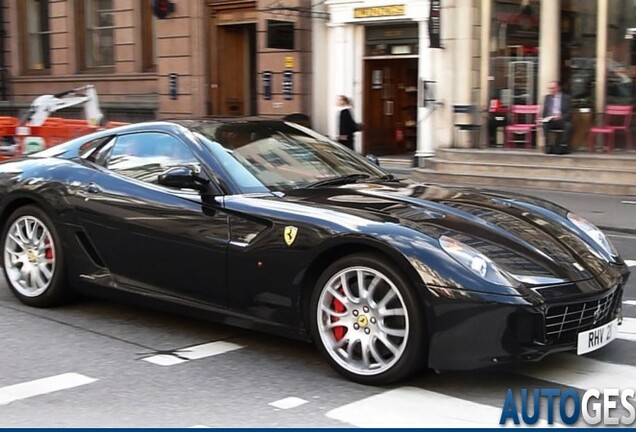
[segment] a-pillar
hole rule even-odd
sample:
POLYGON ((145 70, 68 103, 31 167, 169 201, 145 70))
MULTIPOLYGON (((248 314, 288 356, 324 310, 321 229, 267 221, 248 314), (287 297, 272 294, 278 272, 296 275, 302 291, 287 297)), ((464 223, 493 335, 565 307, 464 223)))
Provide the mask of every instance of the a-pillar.
MULTIPOLYGON (((540 24, 539 57, 539 75, 537 93, 538 97, 538 101, 542 107, 549 83, 554 80, 561 80, 559 63, 560 61, 560 10, 561 4, 560 0, 540 1, 540 24)), ((545 146, 545 138, 542 133, 538 133, 537 140, 538 148, 543 149, 545 146)))

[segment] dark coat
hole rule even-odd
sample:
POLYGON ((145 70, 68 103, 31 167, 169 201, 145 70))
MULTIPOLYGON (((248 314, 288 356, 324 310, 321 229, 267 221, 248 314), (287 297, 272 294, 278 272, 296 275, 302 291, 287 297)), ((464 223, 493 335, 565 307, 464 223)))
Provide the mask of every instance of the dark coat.
POLYGON ((349 108, 345 108, 340 111, 339 122, 339 135, 353 135, 354 132, 358 131, 358 125, 353 119, 351 112, 349 108))
POLYGON ((340 142, 353 150, 353 136, 355 132, 359 130, 357 123, 353 119, 350 108, 345 108, 340 111, 339 120, 339 142, 340 142), (346 139, 341 139, 340 136, 346 136, 346 139))

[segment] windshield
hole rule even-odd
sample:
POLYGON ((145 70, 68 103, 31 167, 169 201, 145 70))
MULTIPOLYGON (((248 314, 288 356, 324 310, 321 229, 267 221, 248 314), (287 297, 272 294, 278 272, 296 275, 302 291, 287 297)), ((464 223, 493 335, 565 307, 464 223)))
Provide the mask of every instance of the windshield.
POLYGON ((214 123, 201 123, 189 125, 201 142, 209 148, 226 168, 229 174, 244 192, 259 191, 264 185, 267 189, 280 191, 311 186, 328 179, 345 178, 354 180, 380 178, 387 173, 350 150, 307 128, 293 123, 257 121, 253 122, 222 124, 214 123), (219 154, 221 145, 224 154, 219 154))

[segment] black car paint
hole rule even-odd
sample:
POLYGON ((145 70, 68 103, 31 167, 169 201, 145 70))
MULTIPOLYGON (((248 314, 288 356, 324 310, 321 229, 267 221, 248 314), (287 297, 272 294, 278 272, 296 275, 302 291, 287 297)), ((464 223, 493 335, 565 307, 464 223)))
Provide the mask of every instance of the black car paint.
POLYGON ((79 139, 35 155, 0 164, 0 214, 4 222, 15 207, 32 200, 49 212, 61 232, 72 284, 89 293, 105 296, 119 291, 195 309, 209 319, 306 340, 307 298, 321 271, 336 258, 356 251, 377 251, 402 270, 417 291, 426 317, 430 343, 429 366, 440 369, 468 369, 506 361, 539 359, 546 353, 574 348, 572 343, 554 347, 541 341, 542 316, 548 304, 563 303, 607 295, 611 290, 620 290, 629 274, 624 263, 610 264, 566 217, 567 210, 536 198, 463 188, 449 188, 398 181, 377 181, 276 192, 243 194, 223 167, 190 131, 175 122, 157 122, 133 125, 79 139), (132 133, 136 131, 158 131, 171 134, 187 144, 201 162, 213 193, 184 192, 142 183, 108 171, 80 157, 88 142, 115 133, 132 133), (505 269, 513 268, 517 260, 532 264, 532 270, 563 281, 548 283, 530 275, 522 282, 513 279, 508 286, 490 284, 472 273, 439 248, 440 235, 459 236, 500 252, 493 260, 505 269), (283 231, 289 224, 298 228, 297 238, 290 247, 284 242, 283 231))

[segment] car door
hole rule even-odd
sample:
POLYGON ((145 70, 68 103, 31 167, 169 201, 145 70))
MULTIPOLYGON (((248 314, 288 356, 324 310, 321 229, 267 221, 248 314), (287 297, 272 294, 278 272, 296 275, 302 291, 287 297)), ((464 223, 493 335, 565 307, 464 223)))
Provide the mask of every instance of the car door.
POLYGON ((77 205, 80 222, 103 263, 111 272, 117 283, 122 285, 200 301, 224 304, 227 298, 226 250, 229 242, 229 220, 220 203, 221 198, 202 194, 198 191, 169 188, 158 184, 158 175, 173 166, 186 166, 200 172, 202 168, 196 156, 180 138, 164 132, 137 132, 118 136, 98 150, 86 162, 96 170, 89 183, 83 186, 83 199, 77 205))

